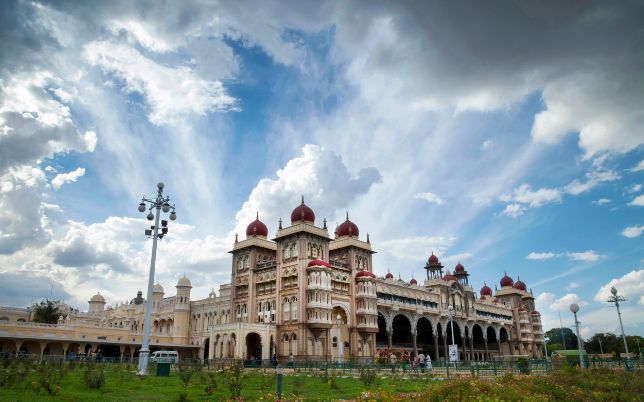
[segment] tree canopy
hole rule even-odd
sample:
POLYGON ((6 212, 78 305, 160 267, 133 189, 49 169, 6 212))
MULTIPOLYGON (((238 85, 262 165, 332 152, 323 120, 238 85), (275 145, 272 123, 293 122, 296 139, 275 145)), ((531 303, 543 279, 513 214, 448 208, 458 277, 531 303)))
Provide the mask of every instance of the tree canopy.
MULTIPOLYGON (((577 349, 577 337, 570 328, 554 328, 544 333, 544 337, 549 345, 551 343, 556 343, 563 347, 563 349, 577 349)), ((547 350, 550 350, 549 346, 547 350)))
POLYGON ((33 305, 33 310, 32 321, 34 322, 52 324, 56 324, 61 314, 63 314, 59 307, 61 304, 61 300, 54 300, 46 299, 37 304, 33 305))

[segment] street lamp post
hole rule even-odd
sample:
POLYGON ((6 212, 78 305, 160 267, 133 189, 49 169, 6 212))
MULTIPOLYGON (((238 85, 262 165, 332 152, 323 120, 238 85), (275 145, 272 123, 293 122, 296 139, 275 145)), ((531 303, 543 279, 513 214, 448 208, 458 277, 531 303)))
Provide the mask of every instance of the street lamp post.
POLYGON ((344 345, 341 339, 341 325, 342 321, 339 313, 336 317, 337 327, 337 335, 338 357, 338 363, 342 363, 343 359, 344 345))
POLYGON ((617 289, 613 286, 611 289, 612 296, 606 301, 610 303, 614 303, 617 309, 623 340, 625 348, 626 355, 627 361, 629 358, 629 353, 622 322, 621 314, 619 304, 619 302, 625 301, 626 299, 618 295, 617 289))
POLYGON ((603 349, 602 342, 600 337, 598 337, 599 344, 600 348, 600 353, 603 357, 603 349))
POLYGON ((578 343, 578 349, 580 364, 580 368, 584 369, 583 350, 580 336, 580 332, 579 327, 580 323, 577 319, 577 313, 579 310, 579 305, 575 303, 574 303, 570 305, 570 310, 574 315, 575 324, 578 343))
POLYGON ((151 222, 154 218, 155 224, 151 228, 145 230, 145 235, 149 238, 153 239, 147 294, 147 299, 145 305, 145 313, 142 344, 139 354, 138 375, 144 376, 148 374, 150 323, 151 308, 153 292, 157 243, 157 239, 162 239, 168 232, 167 221, 162 221, 161 233, 159 233, 159 223, 161 211, 167 213, 172 210, 169 217, 173 222, 176 218, 175 207, 169 204, 170 200, 168 196, 163 196, 164 183, 160 182, 157 185, 157 196, 153 199, 148 199, 144 197, 138 207, 138 212, 144 212, 148 209, 147 219, 151 222))

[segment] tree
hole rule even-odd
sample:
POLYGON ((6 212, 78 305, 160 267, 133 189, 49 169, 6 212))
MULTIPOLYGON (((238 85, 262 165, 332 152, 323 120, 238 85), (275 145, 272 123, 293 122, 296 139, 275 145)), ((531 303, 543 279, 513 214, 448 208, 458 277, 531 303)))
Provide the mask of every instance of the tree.
POLYGON ((570 328, 554 328, 544 333, 544 337, 548 343, 557 343, 561 344, 563 342, 563 349, 577 349, 577 337, 570 328), (562 339, 562 333, 563 335, 563 341, 562 339))
POLYGON ((59 307, 61 304, 61 300, 53 300, 47 299, 33 306, 33 312, 32 321, 34 322, 52 324, 56 324, 62 312, 59 307))
POLYGON ((563 346, 559 343, 548 343, 547 346, 548 353, 550 354, 554 351, 563 349, 563 346))
POLYGON ((609 333, 598 333, 589 338, 585 345, 587 353, 598 354, 602 352, 606 354, 609 353, 614 353, 619 357, 618 349, 619 351, 619 342, 621 341, 615 334, 609 333), (600 345, 600 340, 601 342, 601 348, 600 345))

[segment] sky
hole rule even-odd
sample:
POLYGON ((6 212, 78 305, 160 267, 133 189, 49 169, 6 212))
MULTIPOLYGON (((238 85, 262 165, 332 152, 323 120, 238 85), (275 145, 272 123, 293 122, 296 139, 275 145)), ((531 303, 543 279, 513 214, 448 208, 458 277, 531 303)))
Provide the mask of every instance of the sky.
POLYGON ((152 196, 161 180, 179 216, 159 245, 156 274, 168 297, 183 274, 193 282, 192 299, 202 298, 229 280, 233 241, 258 214, 273 236, 303 195, 320 225, 325 217, 332 229, 348 215, 375 249, 374 270, 380 276, 389 271, 406 280, 425 276, 424 263, 433 251, 449 270, 460 261, 469 270, 472 287, 497 286, 504 273, 525 282, 534 294, 545 328, 574 325, 568 305, 578 302, 583 335, 618 330, 617 312, 605 301, 613 284, 627 300, 621 305, 626 333, 644 335, 644 24, 643 2, 531 1, 456 2, 314 1, 167 2, 145 1, 8 1, 0 2, 0 305, 21 307, 50 296, 82 310, 98 290, 112 306, 127 301, 146 286, 152 242, 143 235, 149 224, 136 209, 142 196, 152 196))

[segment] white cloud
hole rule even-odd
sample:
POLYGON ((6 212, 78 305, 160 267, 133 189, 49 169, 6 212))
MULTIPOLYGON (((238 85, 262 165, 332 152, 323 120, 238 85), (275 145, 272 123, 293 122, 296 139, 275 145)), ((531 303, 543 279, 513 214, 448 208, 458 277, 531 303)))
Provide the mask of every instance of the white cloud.
POLYGON ((526 259, 533 260, 542 260, 554 258, 556 256, 554 253, 550 252, 531 252, 526 258, 526 259))
POLYGON ((608 170, 601 168, 596 168, 586 173, 586 181, 580 181, 579 179, 575 179, 563 188, 565 192, 573 195, 577 195, 588 191, 599 185, 600 183, 618 180, 622 177, 612 170, 608 170))
POLYGON ((416 236, 411 237, 387 240, 377 242, 377 247, 381 252, 386 253, 403 260, 410 260, 426 259, 433 253, 439 256, 445 254, 449 248, 453 245, 456 239, 454 237, 440 236, 416 236))
POLYGON ((55 177, 51 182, 52 186, 55 190, 59 190, 63 184, 72 182, 76 182, 80 177, 84 176, 85 172, 85 169, 80 167, 75 170, 70 172, 58 174, 55 177))
POLYGON ((488 139, 489 140, 485 140, 481 145, 481 150, 485 150, 484 151, 489 149, 494 145, 492 140, 488 139))
POLYGON ((636 226, 638 225, 634 226, 627 227, 620 233, 624 236, 628 238, 634 238, 640 236, 641 233, 644 232, 644 225, 636 226))
POLYGON ((614 278, 600 288, 594 297, 594 300, 600 302, 605 302, 611 295, 610 290, 613 286, 618 290, 618 294, 626 298, 633 298, 639 302, 639 304, 644 305, 642 302, 642 297, 644 294, 644 269, 634 270, 626 274, 619 278, 614 278))
MULTIPOLYGON (((278 219, 282 218, 285 226, 290 224, 290 213, 300 202, 300 198, 304 194, 306 204, 312 208, 316 214, 316 222, 319 226, 323 218, 330 219, 344 215, 341 209, 347 207, 356 198, 368 192, 373 185, 381 181, 380 171, 372 167, 362 167, 355 176, 349 172, 341 157, 328 150, 316 145, 306 144, 301 151, 301 155, 288 161, 284 167, 276 172, 277 179, 264 178, 260 180, 235 216, 237 224, 234 230, 243 236, 247 225, 254 220, 258 211, 261 219, 268 227, 271 234, 276 229, 278 219)), ((333 235, 334 223, 329 221, 328 226, 329 232, 333 235)), ((366 234, 364 228, 360 231, 366 234)))
POLYGON ((644 170, 644 159, 642 159, 636 166, 630 169, 631 172, 638 172, 644 170))
POLYGON ((85 45, 83 56, 90 64, 100 67, 106 72, 114 75, 124 81, 126 90, 144 95, 150 107, 149 120, 157 125, 177 123, 181 118, 189 114, 204 115, 208 112, 238 110, 237 103, 235 99, 227 94, 222 82, 215 80, 205 80, 196 75, 190 67, 184 66, 174 68, 159 64, 144 56, 132 47, 108 41, 95 41, 85 45))
POLYGON ((525 208, 519 204, 507 204, 505 208, 501 213, 501 214, 506 215, 513 218, 520 216, 524 214, 525 208))
POLYGON ((567 252, 563 254, 571 260, 578 261, 591 261, 589 262, 596 261, 604 256, 598 254, 593 250, 588 250, 583 252, 567 252))
POLYGON ((579 305, 579 306, 583 306, 587 305, 587 302, 583 301, 577 294, 573 293, 567 293, 567 294, 557 299, 553 300, 549 307, 551 310, 560 311, 568 311, 571 304, 575 303, 579 305))
POLYGON ((528 184, 523 184, 514 189, 511 193, 502 195, 499 199, 504 202, 511 202, 524 204, 532 208, 536 208, 548 203, 559 202, 561 199, 561 192, 557 189, 543 188, 533 191, 528 184))
POLYGON ((445 200, 441 198, 435 194, 430 192, 422 192, 424 193, 419 193, 414 196, 414 198, 424 200, 430 203, 441 205, 445 203, 445 200))
POLYGON ((565 288, 565 290, 569 290, 567 291, 573 290, 579 288, 580 285, 578 283, 574 282, 570 282, 565 288))
POLYGON ((642 190, 642 185, 638 183, 639 184, 633 184, 627 191, 627 193, 636 193, 642 190))
POLYGON ((591 202, 594 204, 597 205, 603 205, 607 204, 611 202, 611 200, 606 198, 601 198, 599 199, 591 202))
POLYGON ((56 173, 57 171, 57 169, 51 166, 46 166, 44 170, 49 173, 56 173))
POLYGON ((634 206, 644 206, 644 194, 642 194, 633 199, 629 204, 629 205, 634 206))

